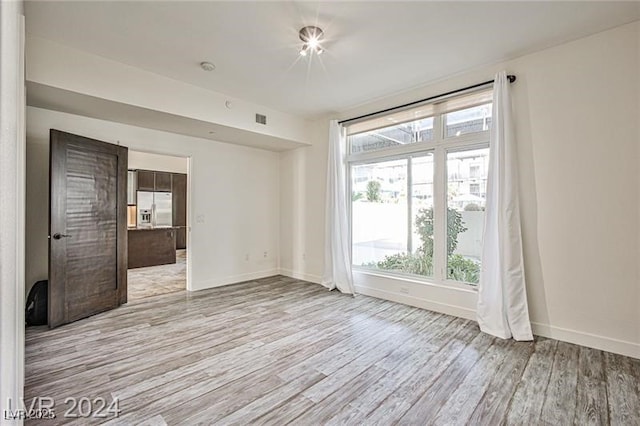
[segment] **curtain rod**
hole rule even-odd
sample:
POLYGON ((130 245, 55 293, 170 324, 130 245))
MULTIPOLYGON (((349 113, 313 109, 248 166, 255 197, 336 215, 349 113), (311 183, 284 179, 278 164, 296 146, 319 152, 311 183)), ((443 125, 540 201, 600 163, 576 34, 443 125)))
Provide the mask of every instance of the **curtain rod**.
MULTIPOLYGON (((389 108, 366 114, 348 119, 342 120, 337 123, 342 124, 350 122, 393 111, 401 109, 445 97, 462 92, 481 87, 495 82, 493 79, 485 82, 476 84, 459 89, 415 101, 401 105, 389 108)), ((510 83, 516 82, 516 75, 508 75, 507 78, 510 83)))

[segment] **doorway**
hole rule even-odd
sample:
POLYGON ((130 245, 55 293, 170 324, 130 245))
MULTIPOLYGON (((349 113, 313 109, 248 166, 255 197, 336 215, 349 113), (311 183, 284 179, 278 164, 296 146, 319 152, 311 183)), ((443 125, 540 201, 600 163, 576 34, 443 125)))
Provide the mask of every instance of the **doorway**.
POLYGON ((187 254, 188 239, 187 206, 188 158, 137 151, 129 151, 127 197, 128 253, 128 301, 134 301, 168 293, 173 293, 186 290, 187 284, 187 254))

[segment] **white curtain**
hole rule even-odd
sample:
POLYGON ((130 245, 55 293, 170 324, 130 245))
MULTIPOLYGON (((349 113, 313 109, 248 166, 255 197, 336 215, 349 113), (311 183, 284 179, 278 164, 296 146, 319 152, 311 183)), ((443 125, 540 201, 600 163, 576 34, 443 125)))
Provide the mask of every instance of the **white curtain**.
POLYGON ((328 159, 325 223, 325 253, 324 258, 325 266, 321 284, 331 289, 335 288, 344 293, 354 294, 349 245, 349 235, 346 192, 346 179, 345 162, 346 142, 345 129, 335 120, 330 121, 328 159))
POLYGON ((494 84, 493 101, 493 112, 490 136, 490 153, 482 260, 478 297, 477 318, 482 331, 501 338, 513 338, 517 340, 533 340, 529 317, 526 293, 519 207, 516 144, 510 94, 510 84, 504 71, 496 75, 494 84))

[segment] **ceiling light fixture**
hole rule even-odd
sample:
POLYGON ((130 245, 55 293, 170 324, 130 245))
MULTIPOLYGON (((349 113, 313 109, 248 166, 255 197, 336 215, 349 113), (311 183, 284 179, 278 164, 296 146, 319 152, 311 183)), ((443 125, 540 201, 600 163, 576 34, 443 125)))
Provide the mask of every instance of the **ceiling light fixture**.
POLYGON ((304 43, 300 51, 300 56, 306 56, 310 53, 313 54, 314 52, 319 55, 325 52, 320 43, 324 36, 322 29, 314 26, 307 26, 302 28, 299 32, 299 37, 304 43))
POLYGON ((209 62, 205 62, 207 61, 200 63, 201 68, 206 71, 211 71, 215 70, 215 65, 209 62))

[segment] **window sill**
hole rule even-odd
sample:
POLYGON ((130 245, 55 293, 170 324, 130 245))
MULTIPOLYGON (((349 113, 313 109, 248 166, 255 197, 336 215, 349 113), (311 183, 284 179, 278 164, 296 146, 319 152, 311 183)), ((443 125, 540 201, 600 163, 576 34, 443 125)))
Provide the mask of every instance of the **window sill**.
POLYGON ((395 274, 391 273, 386 273, 382 271, 377 271, 369 269, 353 267, 353 273, 375 277, 394 280, 418 285, 434 287, 450 290, 454 290, 471 293, 477 293, 478 291, 477 287, 471 284, 467 284, 451 280, 445 280, 441 282, 436 281, 430 278, 420 278, 416 276, 395 274))

